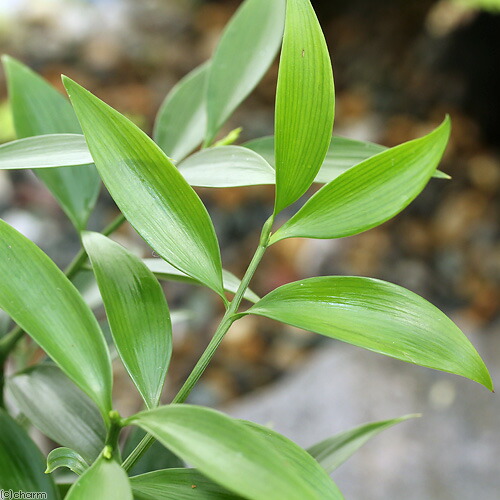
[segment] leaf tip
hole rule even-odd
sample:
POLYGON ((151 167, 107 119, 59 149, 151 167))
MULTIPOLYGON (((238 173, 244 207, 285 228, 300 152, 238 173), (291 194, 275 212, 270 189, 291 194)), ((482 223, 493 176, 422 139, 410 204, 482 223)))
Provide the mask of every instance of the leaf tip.
POLYGON ((63 74, 61 76, 61 80, 63 84, 67 90, 75 84, 76 84, 76 82, 67 76, 63 74))
POLYGON ((495 388, 491 376, 487 367, 481 357, 477 353, 478 361, 478 368, 476 376, 465 376, 468 378, 482 385, 491 392, 495 394, 495 388))
POLYGON ((485 376, 482 378, 485 379, 481 382, 490 392, 495 393, 495 388, 491 377, 488 371, 486 370, 485 376))
POLYGON ((72 92, 76 91, 84 89, 83 88, 83 87, 79 85, 79 84, 69 77, 63 74, 61 77, 62 82, 70 99, 72 98, 72 92))

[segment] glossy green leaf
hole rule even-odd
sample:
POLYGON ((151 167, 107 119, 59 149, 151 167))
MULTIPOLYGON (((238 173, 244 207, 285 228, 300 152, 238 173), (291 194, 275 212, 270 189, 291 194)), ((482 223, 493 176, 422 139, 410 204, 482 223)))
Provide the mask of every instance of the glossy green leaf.
POLYGON ((36 366, 9 378, 7 382, 7 387, 16 405, 35 427, 58 444, 76 450, 89 463, 93 462, 103 448, 106 435, 104 423, 98 409, 92 401, 65 376, 59 368, 51 364, 44 364, 36 366))
POLYGON ((113 459, 107 459, 101 456, 71 487, 64 500, 88 500, 92 499, 121 500, 133 500, 130 483, 126 473, 122 467, 113 459))
MULTIPOLYGON (((315 183, 328 183, 345 171, 358 163, 387 149, 383 146, 374 143, 355 140, 342 137, 334 136, 331 140, 325 159, 319 171, 314 180, 315 183)), ((275 164, 275 151, 274 136, 267 136, 261 138, 252 140, 241 145, 256 152, 261 156, 274 168, 275 164)))
POLYGON ((25 431, 0 407, 0 490, 43 492, 47 494, 47 498, 58 500, 59 496, 51 477, 44 474, 45 462, 41 453, 25 431))
POLYGON ((199 198, 165 154, 153 141, 130 121, 70 79, 64 77, 64 82, 83 128, 86 139, 102 179, 121 211, 138 232, 160 256, 185 273, 197 279, 222 295, 221 258, 215 231, 207 211, 199 198))
MULTIPOLYGON (((128 471, 129 475, 133 476, 163 469, 181 468, 185 466, 183 461, 159 442, 155 441, 133 467, 128 471)), ((140 428, 134 427, 131 431, 127 439, 123 448, 123 456, 128 456, 141 441, 147 433, 140 428)))
MULTIPOLYGON (((57 91, 43 79, 24 65, 10 57, 4 55, 3 60, 9 91, 9 95, 17 137, 21 138, 49 134, 80 134, 81 130, 75 115, 68 101, 57 91)), ((88 165, 75 167, 55 169, 39 169, 36 173, 52 193, 77 229, 83 229, 94 206, 100 189, 100 180, 95 167, 88 165)))
POLYGON ((242 101, 249 95, 265 74, 275 58, 280 47, 283 33, 285 10, 285 0, 245 0, 239 9, 226 27, 213 57, 208 77, 207 90, 207 129, 206 142, 211 144, 220 128, 242 101))
MULTIPOLYGON (((159 280, 184 282, 197 285, 201 285, 201 283, 175 268, 162 259, 155 258, 143 259, 143 261, 159 280)), ((235 294, 241 282, 234 274, 224 269, 222 270, 224 290, 230 293, 235 294)), ((255 303, 261 298, 248 288, 244 295, 245 299, 255 303)))
POLYGON ((205 135, 206 127, 206 88, 209 63, 205 63, 186 75, 171 91, 167 96, 159 110, 155 123, 153 137, 155 141, 166 154, 179 162, 201 144, 205 135))
POLYGON ((290 237, 337 238, 353 235, 365 231, 383 223, 400 212, 416 198, 435 172, 446 147, 450 132, 450 122, 448 117, 442 125, 423 138, 411 141, 390 149, 368 159, 347 171, 325 186, 307 201, 305 205, 271 237, 271 243, 290 237))
MULTIPOLYGON (((316 183, 324 184, 328 183, 350 168, 373 156, 387 150, 388 148, 371 142, 361 141, 337 136, 333 136, 325 159, 314 181, 316 183)), ((275 163, 274 152, 274 136, 267 136, 261 138, 252 140, 241 145, 256 152, 262 157, 274 168, 275 163)), ((432 177, 444 179, 450 179, 450 176, 438 170, 436 170, 432 177)))
POLYGON ((247 312, 280 321, 380 353, 403 361, 460 375, 482 384, 492 390, 492 382, 486 366, 472 345, 458 327, 437 308, 419 296, 399 286, 378 280, 358 277, 318 277, 287 284, 271 292, 247 312))
POLYGON ((308 482, 288 468, 279 451, 266 446, 265 440, 242 423, 214 410, 190 405, 169 405, 151 411, 140 413, 128 419, 127 423, 138 425, 148 432, 179 456, 209 478, 232 491, 252 500, 295 500, 312 499, 325 500, 308 482))
POLYGON ((29 137, 0 145, 0 169, 27 169, 50 168, 64 166, 87 165, 93 161, 91 157, 83 135, 73 134, 52 134, 29 137))
POLYGON ((330 144, 334 118, 335 99, 332 69, 327 46, 319 23, 309 0, 287 0, 287 8, 284 37, 279 70, 276 101, 275 129, 276 189, 275 214, 293 203, 304 194, 313 182, 324 160, 330 144))
POLYGON ((209 500, 241 500, 245 498, 232 493, 226 489, 202 475, 201 473, 194 469, 180 468, 182 469, 171 469, 152 472, 130 478, 131 483, 134 496, 137 500, 192 500, 198 499, 209 500))
POLYGON ((266 443, 268 447, 278 451, 283 458, 288 470, 293 471, 296 476, 309 483, 319 497, 317 498, 330 499, 337 499, 342 500, 344 497, 325 471, 311 455, 306 451, 284 436, 266 427, 247 421, 240 421, 246 426, 263 439, 266 443))
POLYGON ((111 366, 108 349, 102 333, 94 316, 73 285, 46 254, 41 251, 37 246, 6 223, 0 220, 0 274, 2 281, 0 288, 0 307, 8 313, 20 327, 24 329, 83 391, 95 401, 106 420, 111 409, 111 387, 112 383, 111 366))
POLYGON ((261 156, 249 149, 238 146, 223 146, 214 148, 205 149, 191 156, 177 166, 187 182, 193 186, 222 188, 254 185, 275 184, 275 173, 272 167, 261 156))
POLYGON ((158 405, 172 351, 172 329, 168 306, 162 288, 153 274, 141 260, 121 246, 100 233, 86 232, 82 235, 83 245, 90 259, 103 300, 114 343, 127 371, 143 398, 148 408, 152 408, 158 405))
POLYGON ((53 472, 59 468, 67 468, 74 472, 75 474, 80 475, 84 474, 89 467, 89 465, 81 455, 72 449, 64 447, 60 447, 51 451, 47 457, 47 467, 45 472, 48 474, 53 472))
POLYGON ((314 445, 307 450, 329 474, 331 473, 341 465, 373 437, 385 430, 397 424, 413 418, 419 417, 421 415, 410 415, 394 419, 369 423, 341 433, 326 439, 314 445))

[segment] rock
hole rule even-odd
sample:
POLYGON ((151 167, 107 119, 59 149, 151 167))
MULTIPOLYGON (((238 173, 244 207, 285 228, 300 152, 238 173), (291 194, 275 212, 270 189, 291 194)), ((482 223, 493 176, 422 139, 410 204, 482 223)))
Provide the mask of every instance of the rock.
MULTIPOLYGON (((497 500, 500 484, 497 465, 500 454, 499 400, 482 387, 465 379, 399 362, 343 343, 332 342, 312 355, 302 369, 268 388, 253 394, 224 409, 233 416, 272 426, 305 448, 330 436, 368 421, 381 420, 419 412, 423 413, 423 418, 403 423, 385 432, 369 443, 332 475, 347 499, 366 500, 404 499, 409 500, 469 500, 474 497, 483 500, 497 500)), ((472 341, 485 359, 494 380, 500 378, 500 323, 495 328, 497 335, 473 335, 472 341)))

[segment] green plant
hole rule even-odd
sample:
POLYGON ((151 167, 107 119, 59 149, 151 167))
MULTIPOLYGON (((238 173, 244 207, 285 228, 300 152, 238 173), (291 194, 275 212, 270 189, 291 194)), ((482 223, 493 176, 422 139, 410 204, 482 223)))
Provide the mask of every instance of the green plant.
POLYGON ((419 194, 432 177, 447 177, 436 170, 451 132, 448 118, 428 136, 391 148, 331 136, 334 116, 334 91, 331 65, 325 41, 309 0, 246 0, 227 28, 212 59, 182 80, 165 100, 157 117, 153 140, 123 116, 68 78, 62 77, 72 105, 32 71, 7 56, 4 61, 18 140, 0 146, 0 169, 33 168, 59 202, 81 236, 82 248, 64 274, 38 247, 7 224, 0 220, 0 307, 19 325, 0 339, 0 359, 2 367, 26 331, 51 360, 18 371, 1 382, 29 422, 62 446, 47 456, 47 473, 64 466, 80 476, 73 485, 57 484, 44 472, 43 458, 19 422, 0 409, 0 489, 46 492, 49 498, 158 499, 166 498, 339 499, 343 497, 328 475, 374 434, 412 416, 370 424, 328 439, 306 451, 274 431, 246 421, 238 421, 213 410, 184 403, 233 323, 248 314, 264 316, 412 363, 464 376, 492 389, 491 377, 478 354, 456 325, 426 300, 394 284, 360 277, 317 277, 283 285, 260 299, 248 286, 268 246, 286 238, 339 238, 369 230, 399 213, 419 194), (276 184, 275 209, 263 227, 255 254, 241 281, 222 269, 219 247, 210 217, 192 186, 221 187, 276 184), (158 279, 186 281, 207 287, 219 295, 227 309, 210 343, 172 403, 160 407, 160 395, 171 356, 172 319, 158 279), (277 90, 275 135, 235 147, 238 131, 215 143, 220 128, 267 71, 283 41, 277 90), (96 275, 116 350, 143 399, 147 410, 124 419, 113 409, 111 361, 108 346, 95 317, 71 281, 88 263, 96 275), (100 189, 101 178, 122 214, 100 234, 84 230, 100 189), (126 219, 162 259, 140 259, 107 237, 126 219), (140 474, 133 471, 155 439, 169 449, 164 469, 140 474), (274 230, 276 216, 304 195, 314 182, 324 185, 283 225, 274 230), (140 427, 144 434, 131 436, 137 444, 123 461, 119 436, 126 426, 140 427), (244 298, 254 305, 241 308, 244 298), (197 469, 182 468, 183 460, 197 469), (191 154, 202 143, 201 151, 191 154))

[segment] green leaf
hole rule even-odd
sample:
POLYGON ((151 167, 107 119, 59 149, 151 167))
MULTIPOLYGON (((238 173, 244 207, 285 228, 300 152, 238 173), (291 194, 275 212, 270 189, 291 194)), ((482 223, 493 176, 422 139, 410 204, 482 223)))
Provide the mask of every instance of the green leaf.
POLYGON ((381 224, 402 211, 424 188, 434 173, 444 152, 450 133, 450 122, 447 117, 442 125, 423 138, 411 141, 390 149, 368 159, 347 171, 326 185, 306 202, 304 206, 271 237, 271 244, 283 239, 292 237, 337 238, 358 234, 381 224))
POLYGON ((25 430, 20 427, 1 407, 0 410, 0 490, 42 492, 46 493, 48 499, 58 499, 59 496, 51 477, 44 474, 45 461, 38 448, 29 437, 25 430))
POLYGON ((73 134, 51 134, 25 138, 0 145, 0 169, 28 169, 51 168, 64 166, 87 165, 93 161, 87 146, 83 135, 73 134))
POLYGON ((95 499, 118 500, 133 500, 130 483, 126 473, 122 467, 114 460, 105 458, 102 456, 73 484, 64 500, 84 500, 95 499))
POLYGON ((134 497, 139 500, 191 500, 195 499, 212 500, 242 500, 243 497, 236 495, 219 485, 208 479, 195 469, 179 468, 181 469, 171 469, 152 472, 130 478, 134 497))
POLYGON ((318 277, 287 284, 271 292, 247 312, 260 315, 346 342, 407 362, 460 375, 482 384, 489 389, 493 389, 491 378, 484 363, 472 345, 458 327, 437 308, 419 296, 399 286, 378 280, 358 277, 318 277))
POLYGON ((92 232, 85 232, 82 236, 83 245, 90 259, 103 300, 115 346, 130 376, 143 398, 148 408, 156 407, 159 402, 172 351, 172 329, 168 306, 162 289, 156 278, 142 261, 123 247, 101 234, 92 232))
POLYGON ((287 0, 287 8, 284 37, 279 70, 276 101, 275 132, 276 182, 276 193, 275 214, 300 198, 312 184, 324 160, 330 144, 334 118, 335 99, 332 69, 327 46, 319 23, 309 0, 287 0))
POLYGON ((170 405, 132 416, 126 423, 140 426, 187 462, 200 470, 200 472, 219 484, 251 500, 282 500, 325 499, 308 482, 288 468, 279 451, 267 446, 266 441, 242 423, 214 410, 190 405, 170 405))
MULTIPOLYGON (((325 159, 314 181, 316 183, 328 183, 345 171, 358 163, 387 149, 383 146, 374 143, 355 140, 342 137, 334 136, 331 140, 325 159)), ((274 140, 274 136, 268 136, 252 140, 241 145, 256 152, 262 157, 274 168, 275 164, 275 157, 274 153, 275 147, 274 140)))
POLYGON ((102 179, 121 211, 138 232, 160 256, 182 271, 203 283, 222 295, 221 258, 214 227, 202 202, 169 159, 157 145, 129 120, 68 78, 64 77, 64 82, 80 121, 90 150, 102 179))
POLYGON ((43 363, 9 378, 7 382, 7 387, 16 405, 35 427, 58 444, 76 450, 89 463, 93 462, 104 446, 106 431, 103 421, 98 409, 92 401, 65 376, 57 366, 43 363))
POLYGON ((249 149, 237 146, 223 146, 214 148, 205 149, 191 156, 177 166, 190 185, 201 187, 215 187, 219 188, 268 184, 275 184, 275 173, 272 167, 260 156, 249 149))
POLYGON ((103 335, 94 316, 73 285, 46 254, 41 251, 37 246, 6 223, 0 219, 0 275, 3 281, 0 287, 0 307, 9 314, 18 325, 30 335, 74 382, 89 396, 96 402, 106 421, 111 407, 111 387, 112 383, 111 366, 108 349, 103 335))
POLYGON ((85 472, 89 467, 89 465, 81 455, 72 449, 64 447, 60 447, 51 451, 47 457, 47 467, 45 472, 46 474, 54 472, 57 469, 62 467, 69 469, 79 476, 85 473, 85 472))
MULTIPOLYGON (((371 142, 361 141, 337 136, 333 136, 331 140, 329 148, 324 161, 314 181, 316 183, 323 184, 328 183, 350 168, 373 156, 387 150, 388 148, 371 142)), ((261 138, 252 140, 241 145, 258 153, 262 157, 274 168, 275 163, 274 150, 274 136, 267 136, 261 138)), ((443 172, 436 170, 433 177, 444 179, 450 179, 451 177, 443 172)))
POLYGON ((155 141, 166 154, 177 161, 181 161, 203 141, 206 129, 206 87, 209 63, 206 63, 196 68, 182 79, 169 93, 161 106, 155 121, 153 137, 155 141))
MULTIPOLYGON (((184 282, 197 285, 202 285, 199 281, 194 279, 180 271, 161 259, 155 258, 142 259, 146 265, 155 275, 160 280, 184 282)), ((241 282, 236 276, 227 270, 222 269, 224 291, 235 294, 241 282)), ((245 299, 255 303, 261 298, 248 288, 244 295, 245 299)))
MULTIPOLYGON (((135 476, 141 474, 162 469, 180 468, 185 466, 184 462, 167 448, 156 440, 147 450, 144 454, 129 471, 129 475, 135 476)), ((130 433, 125 443, 123 450, 123 456, 128 456, 139 444, 146 434, 141 428, 135 427, 130 433)))
POLYGON ((309 453, 284 436, 266 427, 247 421, 240 421, 265 441, 268 447, 279 451, 287 465, 288 470, 293 471, 296 476, 309 483, 319 496, 318 498, 333 499, 343 500, 343 496, 326 472, 309 453))
MULTIPOLYGON (((57 91, 42 78, 20 62, 8 56, 3 56, 3 62, 8 84, 10 100, 16 132, 19 138, 58 133, 80 134, 81 130, 75 115, 68 101, 57 91)), ((55 169, 37 170, 36 173, 52 193, 77 229, 83 229, 94 206, 100 190, 100 179, 94 167, 89 165, 75 167, 55 169)))
POLYGON ((383 431, 397 424, 413 418, 419 417, 421 415, 408 415, 399 418, 365 424, 350 430, 341 433, 326 439, 314 445, 307 450, 319 463, 325 469, 327 473, 331 473, 341 465, 366 443, 372 438, 383 431))
POLYGON ((207 91, 207 127, 206 144, 211 143, 224 123, 244 99, 249 95, 265 74, 275 58, 281 44, 285 13, 285 0, 245 0, 226 27, 213 57, 208 76, 207 91))

